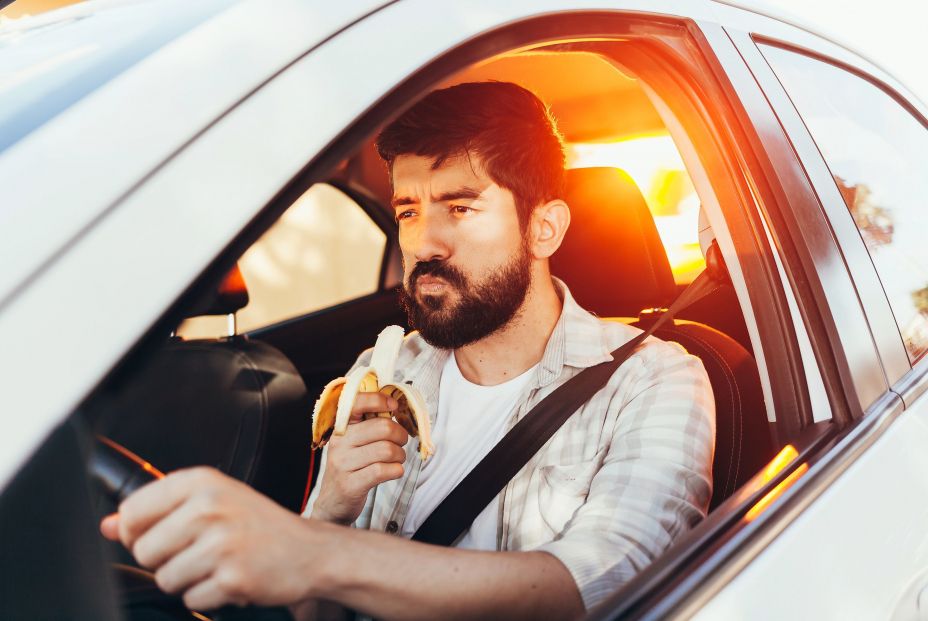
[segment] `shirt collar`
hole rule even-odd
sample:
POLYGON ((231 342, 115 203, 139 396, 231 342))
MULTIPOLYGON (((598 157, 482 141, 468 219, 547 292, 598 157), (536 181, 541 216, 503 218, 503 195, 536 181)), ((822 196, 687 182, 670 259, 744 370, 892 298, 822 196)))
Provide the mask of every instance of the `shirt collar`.
POLYGON ((598 318, 584 309, 576 302, 565 283, 556 277, 551 277, 562 300, 561 314, 549 339, 543 355, 536 378, 537 387, 545 386, 559 377, 564 366, 571 366, 577 368, 586 368, 612 359, 602 324, 598 318))

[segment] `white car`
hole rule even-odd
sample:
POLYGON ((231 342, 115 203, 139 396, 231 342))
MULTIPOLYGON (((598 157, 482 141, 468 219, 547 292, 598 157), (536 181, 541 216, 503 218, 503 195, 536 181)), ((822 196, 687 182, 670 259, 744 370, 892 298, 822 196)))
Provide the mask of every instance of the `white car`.
POLYGON ((299 512, 312 479, 307 416, 321 386, 345 370, 384 325, 405 321, 394 299, 401 272, 387 176, 371 146, 378 129, 435 86, 485 79, 514 80, 549 103, 569 146, 574 245, 554 265, 585 305, 600 314, 644 323, 702 268, 704 250, 723 287, 664 333, 703 357, 712 375, 719 415, 713 508, 710 516, 588 615, 595 619, 928 619, 928 262, 928 109, 879 66, 811 30, 748 3, 713 0, 314 1, 304 0, 94 0, 39 16, 0 23, 0 481, 0 619, 114 619, 158 610, 169 618, 191 618, 177 602, 144 587, 144 576, 123 565, 113 571, 96 523, 106 501, 87 482, 107 478, 93 454, 94 432, 122 444, 164 470, 199 462, 216 465, 299 512), (638 233, 626 224, 632 208, 648 215, 638 233), (249 295, 228 273, 239 264, 249 295), (190 317, 219 314, 219 327, 190 317))

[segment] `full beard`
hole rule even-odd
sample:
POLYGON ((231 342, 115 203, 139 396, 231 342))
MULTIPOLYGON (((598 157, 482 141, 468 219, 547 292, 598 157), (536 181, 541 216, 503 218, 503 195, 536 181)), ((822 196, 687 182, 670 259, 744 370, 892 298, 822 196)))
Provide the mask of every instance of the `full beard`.
POLYGON ((456 349, 478 341, 501 330, 515 318, 525 299, 531 280, 531 260, 527 248, 522 247, 519 253, 506 264, 478 282, 472 282, 456 267, 439 260, 418 262, 400 293, 401 302, 406 310, 410 327, 418 330, 425 341, 434 347, 446 349, 456 349), (457 300, 451 300, 449 295, 418 295, 417 278, 426 275, 442 278, 457 294, 457 300))

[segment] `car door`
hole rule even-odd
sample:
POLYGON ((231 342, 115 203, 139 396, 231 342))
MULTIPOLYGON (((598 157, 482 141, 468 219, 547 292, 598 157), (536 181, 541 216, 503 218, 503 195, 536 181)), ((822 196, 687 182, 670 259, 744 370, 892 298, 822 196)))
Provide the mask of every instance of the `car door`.
MULTIPOLYGON (((696 618, 874 618, 917 619, 924 615, 926 536, 920 517, 928 510, 925 444, 928 439, 924 393, 926 368, 923 360, 926 342, 923 290, 928 282, 928 262, 921 239, 926 225, 924 205, 928 132, 923 106, 903 94, 904 89, 874 65, 809 33, 735 10, 726 10, 727 30, 769 101, 805 176, 813 183, 818 200, 811 207, 826 215, 830 232, 840 246, 840 258, 853 282, 860 310, 870 330, 863 334, 876 356, 848 357, 849 373, 860 377, 868 365, 873 387, 865 393, 857 389, 859 415, 826 459, 811 468, 805 490, 797 489, 788 501, 796 515, 757 556, 748 560, 736 576, 703 604, 696 618), (878 390, 880 375, 886 387, 878 390)), ((817 270, 828 288, 830 272, 823 266, 817 270)), ((845 332, 842 341, 860 337, 861 332, 845 332)), ((847 313, 847 305, 834 308, 847 313)))

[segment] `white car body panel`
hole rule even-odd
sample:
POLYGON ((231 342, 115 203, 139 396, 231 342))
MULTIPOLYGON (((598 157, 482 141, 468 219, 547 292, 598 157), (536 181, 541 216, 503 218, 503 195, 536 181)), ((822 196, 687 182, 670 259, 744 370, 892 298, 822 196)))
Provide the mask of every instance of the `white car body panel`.
POLYGON ((4 199, 20 207, 11 213, 0 213, 0 259, 6 267, 0 273, 0 303, 37 270, 154 169, 217 118, 283 68, 330 35, 383 4, 383 0, 361 0, 323 5, 290 0, 247 0, 230 7, 159 50, 52 119, 0 154, 0 183, 4 199), (44 207, 59 205, 52 220, 44 207), (55 183, 42 183, 50 177, 55 183))
MULTIPOLYGON (((0 369, 9 389, 0 399, 0 407, 17 431, 0 438, 0 487, 53 427, 65 417, 203 266, 203 253, 214 253, 249 219, 263 202, 252 202, 240 216, 211 196, 215 209, 201 219, 184 199, 174 205, 150 204, 110 240, 99 241, 127 210, 111 207, 158 166, 232 106, 320 41, 383 3, 379 1, 341 3, 332 7, 290 0, 250 0, 225 11, 82 100, 0 155, 0 184, 5 199, 30 206, 62 205, 51 220, 43 209, 22 209, 5 218, 0 234, 0 333, 11 335, 0 369), (120 277, 158 292, 159 305, 145 304, 120 277), (213 232, 184 247, 171 239, 186 223, 196 237, 203 228, 213 232), (76 328, 50 338, 47 329, 65 319, 76 328), (132 268, 116 276, 108 267, 117 261, 132 268), (43 361, 43 374, 36 374, 24 360, 43 361), (107 141, 87 144, 84 136, 107 135, 107 141), (126 100, 133 102, 134 115, 122 115, 126 100), (227 73, 213 73, 209 67, 234 67, 227 73), (55 377, 54 390, 45 385, 46 377, 55 377), (145 218, 152 220, 149 226, 138 225, 145 218)), ((199 177, 188 177, 173 189, 183 195, 198 187, 199 177)), ((239 147, 246 151, 258 147, 250 142, 239 147)))
MULTIPOLYGON (((850 620, 855 619, 889 619, 915 602, 904 599, 914 579, 921 579, 920 587, 928 586, 928 539, 924 536, 928 512, 928 403, 903 412, 876 442, 817 498, 812 508, 803 511, 776 539, 693 617, 700 620, 731 619, 773 620, 790 619, 850 620), (772 584, 783 596, 771 597, 772 584)), ((911 620, 925 618, 912 615, 904 618, 911 620)))

